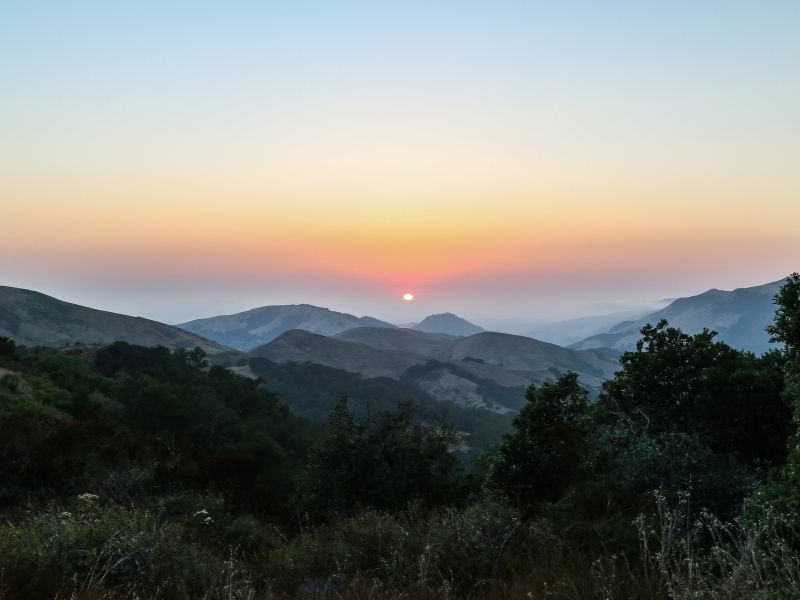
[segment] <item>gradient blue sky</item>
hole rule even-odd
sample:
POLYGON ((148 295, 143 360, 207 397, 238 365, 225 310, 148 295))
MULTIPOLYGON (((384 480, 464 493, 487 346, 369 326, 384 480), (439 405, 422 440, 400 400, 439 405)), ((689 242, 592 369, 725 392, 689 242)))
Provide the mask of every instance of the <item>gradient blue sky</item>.
POLYGON ((307 302, 399 321, 447 309, 470 316, 577 316, 714 288, 730 288, 772 281, 800 267, 800 2, 289 2, 27 2, 0 2, 0 205, 5 226, 0 245, 0 283, 37 289, 80 303, 174 322, 271 303, 307 302), (417 293, 417 302, 404 305, 398 298, 407 289, 417 293))

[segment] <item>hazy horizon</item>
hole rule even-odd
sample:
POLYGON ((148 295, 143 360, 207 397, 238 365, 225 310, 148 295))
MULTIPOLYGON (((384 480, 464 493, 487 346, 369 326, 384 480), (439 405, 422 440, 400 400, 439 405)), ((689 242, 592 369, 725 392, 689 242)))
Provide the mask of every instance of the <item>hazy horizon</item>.
POLYGON ((525 3, 270 3, 89 3, 84 11, 64 3, 6 3, 0 10, 0 129, 0 201, 5 228, 0 239, 0 284, 31 288, 77 303, 173 323, 270 304, 308 303, 403 323, 448 310, 468 318, 565 319, 649 306, 660 299, 769 283, 797 269, 800 262, 800 110, 800 3, 772 1, 749 5, 715 2, 654 6, 631 2, 525 3), (405 291, 416 294, 415 302, 402 302, 405 291))
POLYGON ((170 324, 178 324, 202 318, 235 313, 270 305, 308 304, 358 316, 370 316, 396 324, 408 324, 417 322, 430 315, 447 312, 456 314, 488 329, 505 330, 516 332, 525 330, 526 325, 533 326, 589 317, 610 315, 634 311, 647 312, 659 309, 675 298, 698 295, 712 288, 728 290, 765 284, 781 279, 786 275, 765 281, 733 286, 712 285, 669 296, 643 293, 626 295, 624 299, 612 300, 596 296, 591 302, 580 304, 580 296, 573 302, 564 302, 563 297, 558 305, 551 297, 542 299, 537 306, 537 297, 530 298, 530 308, 519 307, 515 310, 500 306, 478 306, 446 300, 418 297, 411 303, 397 301, 397 308, 388 309, 376 300, 352 301, 345 297, 321 294, 314 298, 303 298, 301 292, 276 293, 271 290, 252 290, 226 295, 225 291, 140 288, 120 287, 94 288, 79 284, 58 286, 44 284, 32 286, 17 282, 1 282, 0 285, 25 288, 44 293, 65 301, 97 309, 143 317, 170 324))

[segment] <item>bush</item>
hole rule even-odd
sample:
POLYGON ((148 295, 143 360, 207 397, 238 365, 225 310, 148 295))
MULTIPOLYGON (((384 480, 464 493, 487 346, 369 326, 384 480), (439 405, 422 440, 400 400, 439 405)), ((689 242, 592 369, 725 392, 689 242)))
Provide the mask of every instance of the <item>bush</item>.
POLYGON ((779 515, 755 525, 737 521, 724 522, 705 510, 698 518, 691 518, 691 496, 685 493, 675 504, 668 503, 663 496, 656 495, 657 512, 649 518, 640 517, 637 522, 641 543, 643 565, 661 578, 669 597, 674 599, 697 598, 727 600, 742 598, 791 599, 800 597, 800 552, 797 551, 800 531, 796 530, 794 523, 783 520, 779 515))

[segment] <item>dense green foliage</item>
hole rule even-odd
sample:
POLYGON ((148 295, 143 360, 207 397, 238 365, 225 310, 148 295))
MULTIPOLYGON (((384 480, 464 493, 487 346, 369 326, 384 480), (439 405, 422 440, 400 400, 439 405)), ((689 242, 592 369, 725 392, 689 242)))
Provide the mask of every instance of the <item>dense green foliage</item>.
POLYGON ((794 527, 800 527, 800 274, 794 273, 789 277, 776 298, 777 309, 775 321, 768 329, 774 341, 783 343, 787 362, 785 369, 785 386, 784 399, 792 412, 795 431, 788 441, 789 454, 785 465, 775 472, 769 483, 760 490, 748 505, 749 516, 758 520, 774 517, 776 512, 782 518, 790 520, 794 527))
POLYGON ((777 307, 774 323, 766 328, 772 337, 770 341, 784 344, 785 351, 791 360, 797 360, 800 356, 800 274, 794 273, 787 278, 785 283, 781 288, 775 300, 777 307))
POLYGON ((662 321, 655 326, 645 326, 635 352, 624 353, 620 360, 622 369, 618 376, 606 384, 603 400, 612 411, 640 421, 652 432, 676 431, 697 436, 701 442, 717 453, 731 454, 747 462, 767 461, 773 464, 783 461, 785 453, 784 440, 790 432, 787 427, 789 413, 781 397, 783 385, 783 356, 777 352, 770 352, 759 358, 750 353, 736 350, 723 343, 714 340, 715 333, 706 330, 696 335, 688 335, 662 321))
MULTIPOLYGON (((0 598, 513 598, 792 598, 800 596, 800 342, 800 277, 793 275, 776 297, 777 313, 770 334, 785 347, 758 357, 718 342, 711 331, 688 335, 663 323, 645 327, 636 349, 621 356, 621 369, 593 403, 572 372, 527 391, 524 404, 501 443, 467 468, 461 459, 462 435, 444 419, 424 414, 425 404, 378 398, 370 409, 345 397, 329 398, 327 423, 313 425, 292 414, 281 400, 294 389, 308 402, 317 382, 304 389, 299 376, 315 373, 309 365, 261 365, 267 380, 281 384, 280 399, 261 382, 209 364, 201 351, 174 351, 117 343, 103 348, 29 349, 0 338, 0 598)), ((338 386, 341 377, 322 368, 319 380, 338 386)), ((380 390, 355 380, 361 395, 380 390)))
POLYGON ((357 424, 347 407, 347 398, 343 397, 331 413, 326 430, 311 449, 300 495, 311 514, 322 515, 345 511, 353 507, 362 506, 383 509, 401 509, 413 501, 421 501, 426 506, 441 505, 456 497, 457 487, 454 476, 457 465, 457 457, 449 451, 459 443, 459 436, 446 426, 433 427, 414 422, 412 405, 402 402, 396 411, 380 415, 376 420, 357 424))
POLYGON ((576 374, 570 373, 560 378, 554 383, 546 383, 540 388, 531 386, 526 393, 527 403, 514 420, 514 430, 506 436, 491 466, 488 478, 490 485, 503 491, 519 506, 529 507, 538 501, 559 499, 573 480, 583 460, 587 437, 591 426, 587 391, 580 386, 576 374))
POLYGON ((311 436, 308 426, 292 415, 272 394, 260 388, 257 383, 215 366, 205 372, 202 352, 170 351, 165 348, 144 348, 119 342, 97 351, 92 358, 45 349, 19 350, 13 363, 5 362, 15 370, 3 378, 0 430, 3 477, 0 486, 0 504, 8 505, 30 497, 43 499, 71 496, 87 491, 103 491, 111 498, 128 503, 145 494, 198 490, 227 494, 233 504, 281 514, 290 506, 294 474, 303 460, 311 436))

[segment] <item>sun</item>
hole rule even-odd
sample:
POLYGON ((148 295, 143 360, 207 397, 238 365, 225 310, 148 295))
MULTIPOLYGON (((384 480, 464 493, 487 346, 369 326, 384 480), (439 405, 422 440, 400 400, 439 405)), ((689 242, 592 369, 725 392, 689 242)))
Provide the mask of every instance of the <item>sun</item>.
POLYGON ((409 302, 414 300, 414 295, 411 293, 407 293, 403 294, 402 298, 404 301, 409 302))

